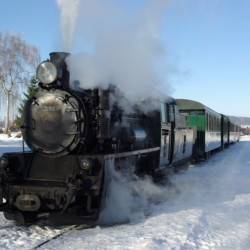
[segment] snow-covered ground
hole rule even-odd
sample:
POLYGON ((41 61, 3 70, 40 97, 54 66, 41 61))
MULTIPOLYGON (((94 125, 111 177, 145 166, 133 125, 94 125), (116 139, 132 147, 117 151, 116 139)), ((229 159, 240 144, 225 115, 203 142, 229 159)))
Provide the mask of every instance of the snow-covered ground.
MULTIPOLYGON (((39 249, 161 249, 226 249, 240 249, 245 250, 250 249, 250 136, 243 136, 238 143, 225 150, 214 155, 207 161, 191 167, 187 172, 181 172, 170 177, 171 185, 155 185, 149 180, 122 183, 120 189, 117 181, 115 188, 116 192, 111 193, 109 205, 101 217, 103 221, 108 220, 112 222, 124 219, 130 222, 114 224, 110 226, 99 225, 88 229, 79 229, 70 231, 40 247, 39 249), (129 196, 130 192, 142 194, 134 197, 129 196)), ((11 221, 6 221, 0 213, 0 249, 31 249, 58 234, 70 227, 63 227, 53 228, 48 226, 46 220, 27 226, 20 226, 11 221)), ((3 152, 12 151, 22 151, 22 141, 18 139, 9 139, 0 134, 0 156, 3 152)))

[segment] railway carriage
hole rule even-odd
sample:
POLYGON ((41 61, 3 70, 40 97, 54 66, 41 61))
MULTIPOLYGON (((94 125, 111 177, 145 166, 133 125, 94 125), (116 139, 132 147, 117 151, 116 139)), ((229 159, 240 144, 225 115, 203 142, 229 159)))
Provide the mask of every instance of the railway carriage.
POLYGON ((240 135, 241 129, 239 125, 234 123, 230 121, 229 121, 228 125, 229 129, 229 143, 231 144, 236 142, 239 141, 240 137, 240 135))
POLYGON ((241 126, 237 124, 236 123, 236 127, 235 138, 236 138, 235 142, 239 141, 241 136, 241 126))
POLYGON ((217 150, 221 147, 221 114, 220 114, 209 108, 201 103, 195 101, 184 99, 176 99, 177 104, 179 109, 179 112, 187 115, 187 119, 186 124, 188 126, 195 126, 197 129, 194 140, 195 141, 194 148, 194 155, 196 158, 203 155, 206 159, 209 158, 211 153, 217 150))

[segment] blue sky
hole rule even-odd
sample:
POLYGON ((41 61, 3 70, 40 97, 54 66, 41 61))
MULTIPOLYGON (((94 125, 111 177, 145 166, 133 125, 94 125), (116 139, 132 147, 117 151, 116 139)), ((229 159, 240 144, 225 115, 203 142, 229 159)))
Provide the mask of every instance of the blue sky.
MULTIPOLYGON (((184 98, 199 101, 220 113, 229 115, 250 117, 249 109, 250 63, 250 0, 244 0, 184 0, 166 1, 159 0, 152 3, 148 5, 148 11, 144 11, 145 16, 154 8, 164 8, 154 12, 159 14, 159 18, 153 15, 148 20, 155 24, 157 40, 152 48, 159 48, 164 52, 161 59, 158 54, 154 57, 156 66, 160 66, 159 76, 162 80, 161 84, 156 86, 159 89, 175 98, 184 98)), ((41 60, 46 60, 51 52, 62 50, 62 43, 60 27, 60 12, 55 0, 0 0, 1 11, 0 20, 0 31, 6 31, 23 32, 23 38, 40 49, 41 60)), ((72 53, 83 51, 90 53, 95 53, 95 43, 104 29, 110 35, 110 43, 114 43, 117 36, 112 36, 112 31, 118 31, 120 25, 122 31, 126 25, 131 28, 130 20, 136 20, 142 8, 147 10, 145 6, 146 0, 123 0, 119 1, 109 0, 93 0, 90 5, 87 0, 82 0, 77 21, 72 53), (107 28, 112 25, 112 29, 107 28)), ((105 42, 109 41, 107 36, 105 42)))

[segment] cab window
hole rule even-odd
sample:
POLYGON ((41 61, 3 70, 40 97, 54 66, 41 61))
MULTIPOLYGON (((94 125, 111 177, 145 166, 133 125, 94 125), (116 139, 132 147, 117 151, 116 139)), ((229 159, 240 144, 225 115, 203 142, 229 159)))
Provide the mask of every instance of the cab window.
POLYGON ((165 104, 163 103, 161 103, 161 121, 162 123, 166 123, 166 115, 165 104))

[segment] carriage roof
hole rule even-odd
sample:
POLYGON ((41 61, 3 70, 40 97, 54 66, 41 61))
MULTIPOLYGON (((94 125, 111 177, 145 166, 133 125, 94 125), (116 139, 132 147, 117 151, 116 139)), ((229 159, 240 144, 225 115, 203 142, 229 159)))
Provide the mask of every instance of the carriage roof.
POLYGON ((215 111, 201 103, 196 101, 185 99, 176 99, 176 100, 178 107, 179 110, 204 110, 210 113, 221 116, 221 114, 215 111))

